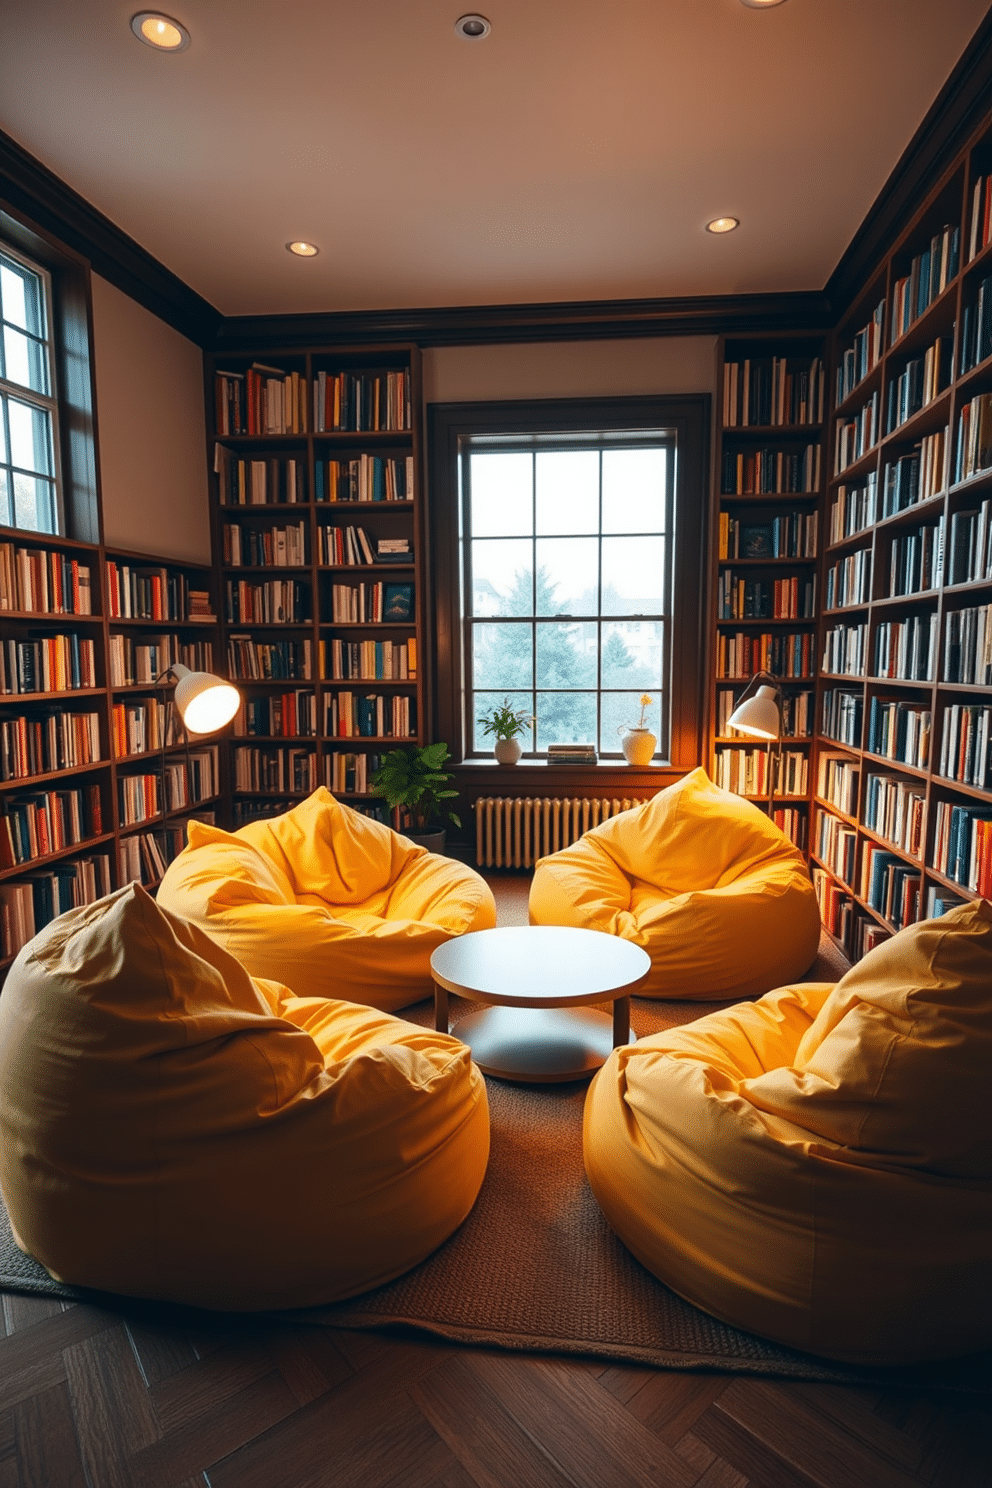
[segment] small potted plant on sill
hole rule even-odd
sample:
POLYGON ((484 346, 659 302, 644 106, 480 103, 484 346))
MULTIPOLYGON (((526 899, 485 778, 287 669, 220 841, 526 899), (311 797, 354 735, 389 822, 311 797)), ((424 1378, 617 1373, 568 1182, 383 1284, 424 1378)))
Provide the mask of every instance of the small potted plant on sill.
POLYGON ((448 748, 444 741, 424 746, 407 745, 384 754, 379 768, 372 777, 372 793, 383 798, 391 809, 400 811, 410 824, 403 833, 432 852, 444 853, 446 828, 438 821, 450 821, 460 827, 460 818, 446 803, 458 795, 448 784, 455 777, 443 768, 448 758, 448 748))
POLYGON ((529 714, 526 709, 514 710, 510 707, 509 699, 505 697, 503 704, 480 716, 477 720, 486 735, 491 734, 495 736, 494 752, 497 762, 504 765, 516 764, 523 750, 518 736, 526 729, 533 726, 535 716, 529 714))
POLYGON ((639 702, 641 711, 637 726, 621 725, 617 732, 621 735, 621 748, 628 764, 636 766, 649 766, 657 746, 657 738, 647 727, 645 722, 647 711, 654 701, 650 695, 640 695, 639 702))

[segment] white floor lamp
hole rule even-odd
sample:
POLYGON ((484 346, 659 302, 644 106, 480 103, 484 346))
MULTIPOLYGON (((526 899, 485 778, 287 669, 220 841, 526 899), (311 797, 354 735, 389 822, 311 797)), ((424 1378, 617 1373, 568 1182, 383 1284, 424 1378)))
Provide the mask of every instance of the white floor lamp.
POLYGON ((769 778, 768 782, 769 808, 775 791, 774 771, 777 766, 782 730, 782 692, 777 679, 767 672, 759 672, 754 676, 742 695, 728 721, 728 728, 767 741, 769 778), (775 764, 773 765, 771 749, 773 740, 777 743, 775 764))
MULTIPOLYGON (((212 735, 222 729, 233 719, 241 704, 241 693, 231 683, 209 672, 194 671, 180 663, 174 663, 162 671, 156 679, 156 687, 171 677, 175 680, 174 693, 166 702, 174 704, 183 728, 187 762, 187 790, 190 786, 189 734, 201 737, 212 735)), ((169 730, 164 716, 162 730, 162 745, 160 771, 160 814, 164 840, 167 829, 166 746, 169 730)))

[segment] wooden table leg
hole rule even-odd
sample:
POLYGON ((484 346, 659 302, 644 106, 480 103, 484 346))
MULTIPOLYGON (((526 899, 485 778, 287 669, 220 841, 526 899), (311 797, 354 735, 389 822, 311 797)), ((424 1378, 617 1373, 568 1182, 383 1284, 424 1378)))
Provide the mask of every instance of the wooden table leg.
POLYGON ((447 1033, 449 1029, 448 992, 446 988, 435 982, 434 986, 435 1000, 435 1027, 436 1031, 447 1033))
POLYGON ((630 1025, 630 1000, 628 995, 615 999, 613 1006, 613 1048, 629 1043, 630 1025))

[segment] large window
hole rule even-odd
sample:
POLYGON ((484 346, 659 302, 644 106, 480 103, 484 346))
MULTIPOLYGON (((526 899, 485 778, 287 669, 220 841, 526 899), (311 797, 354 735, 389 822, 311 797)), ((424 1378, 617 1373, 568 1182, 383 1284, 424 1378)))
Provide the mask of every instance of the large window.
POLYGON ((534 717, 534 727, 523 735, 524 758, 543 759, 550 743, 593 743, 601 759, 621 761, 620 732, 642 715, 659 740, 656 759, 690 763, 698 756, 700 609, 700 534, 703 500, 704 400, 658 399, 558 405, 448 405, 432 409, 432 460, 436 468, 434 549, 439 559, 438 729, 458 742, 463 758, 491 758, 493 741, 477 720, 503 702, 534 717))
POLYGON ((57 452, 59 448, 51 339, 51 295, 47 273, 0 248, 0 525, 53 533, 62 530, 58 479, 57 452))

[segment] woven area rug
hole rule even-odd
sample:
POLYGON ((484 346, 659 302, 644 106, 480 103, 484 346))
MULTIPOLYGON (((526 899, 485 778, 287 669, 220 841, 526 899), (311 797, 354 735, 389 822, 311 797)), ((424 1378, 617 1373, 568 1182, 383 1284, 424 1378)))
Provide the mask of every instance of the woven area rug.
MULTIPOLYGON (((581 1154, 581 1121, 586 1085, 526 1086, 488 1080, 493 1142, 489 1170, 473 1212, 455 1235, 418 1268, 388 1285, 341 1304, 280 1315, 288 1321, 355 1329, 412 1328, 462 1344, 570 1354, 680 1370, 714 1370, 819 1381, 975 1392, 992 1391, 992 1353, 940 1366, 882 1370, 837 1365, 785 1349, 719 1323, 678 1298, 635 1261, 607 1226, 586 1183, 581 1154)), ((127 1312, 135 1303, 60 1287, 15 1247, 4 1215, 0 1235, 0 1287, 110 1305, 127 1312)), ((633 1024, 639 1035, 697 1016, 702 1007, 634 1003, 633 1024)), ((433 1009, 424 1003, 406 1015, 426 1025, 433 1009)))

